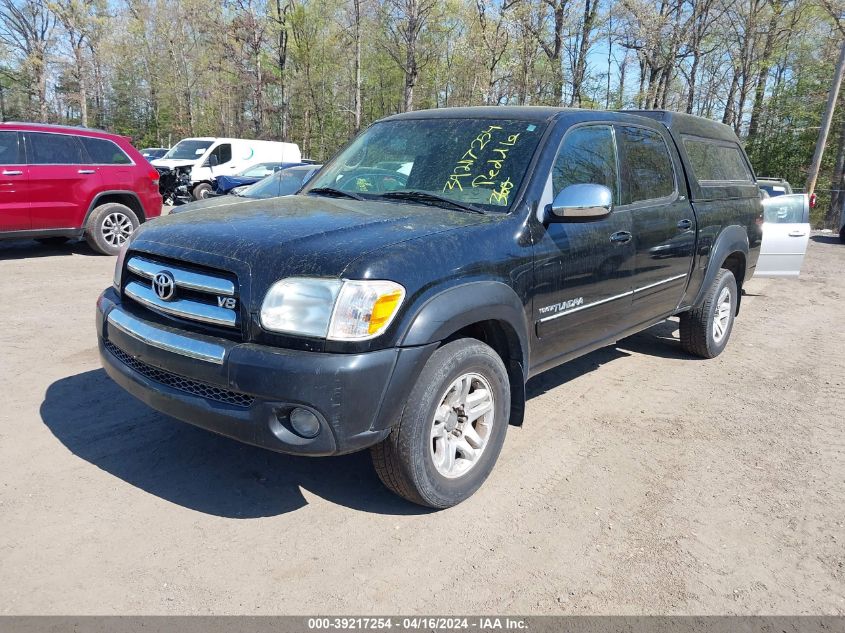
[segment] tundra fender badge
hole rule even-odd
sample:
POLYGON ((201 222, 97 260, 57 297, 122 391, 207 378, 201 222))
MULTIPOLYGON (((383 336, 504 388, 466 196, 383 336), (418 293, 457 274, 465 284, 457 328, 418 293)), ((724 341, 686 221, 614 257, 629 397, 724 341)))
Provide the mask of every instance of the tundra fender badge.
POLYGON ((542 307, 538 310, 540 314, 544 314, 555 313, 571 309, 582 305, 584 301, 582 296, 572 299, 547 306, 542 307))

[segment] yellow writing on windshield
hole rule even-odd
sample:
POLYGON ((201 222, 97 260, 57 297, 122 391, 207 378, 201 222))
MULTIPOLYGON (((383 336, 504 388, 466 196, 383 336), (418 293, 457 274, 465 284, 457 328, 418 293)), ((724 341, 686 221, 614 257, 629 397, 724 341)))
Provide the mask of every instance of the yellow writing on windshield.
POLYGON ((480 132, 472 141, 469 148, 461 157, 457 162, 444 187, 443 191, 451 190, 456 188, 461 191, 463 191, 462 179, 471 177, 474 165, 478 158, 479 154, 488 144, 492 139, 493 132, 497 130, 501 130, 502 126, 490 125, 488 128, 480 132))
POLYGON ((491 204, 507 205, 509 194, 514 185, 509 177, 502 181, 500 179, 510 151, 519 139, 520 133, 511 134, 497 141, 493 147, 487 148, 493 140, 494 132, 503 130, 502 126, 491 125, 476 136, 472 141, 469 148, 456 163, 444 186, 443 191, 457 190, 463 192, 465 186, 473 188, 493 188, 489 200, 491 204), (482 152, 486 154, 481 162, 482 152))
POLYGON ((507 206, 509 194, 513 187, 513 184, 509 178, 507 178, 501 182, 498 190, 494 190, 490 195, 489 202, 492 204, 507 206))

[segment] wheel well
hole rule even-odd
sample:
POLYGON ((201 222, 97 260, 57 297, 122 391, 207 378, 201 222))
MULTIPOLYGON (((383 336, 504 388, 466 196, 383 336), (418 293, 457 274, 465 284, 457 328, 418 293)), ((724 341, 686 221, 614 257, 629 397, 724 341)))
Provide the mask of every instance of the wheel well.
POLYGON ((508 322, 497 320, 489 320, 474 323, 464 327, 447 337, 443 343, 462 338, 473 338, 481 341, 488 345, 500 356, 507 370, 511 389, 511 406, 510 425, 521 426, 524 417, 525 401, 525 377, 523 371, 523 351, 518 336, 512 326, 508 322))
POLYGON ((741 301, 746 266, 746 262, 744 254, 740 252, 733 252, 722 263, 721 268, 730 270, 734 276, 737 284, 738 295, 737 299, 736 314, 738 314, 741 301))
POLYGON ((104 194, 97 198, 92 205, 91 211, 100 206, 107 203, 118 203, 128 207, 133 210, 137 216, 140 223, 142 223, 146 220, 143 208, 137 197, 134 194, 117 192, 104 194))

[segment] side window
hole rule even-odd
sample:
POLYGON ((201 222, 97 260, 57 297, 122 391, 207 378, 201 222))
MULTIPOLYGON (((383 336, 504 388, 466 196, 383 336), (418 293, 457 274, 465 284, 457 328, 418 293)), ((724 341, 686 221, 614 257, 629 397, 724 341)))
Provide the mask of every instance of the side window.
POLYGON ((110 140, 88 137, 81 137, 82 142, 93 164, 110 165, 128 165, 132 162, 119 146, 110 140))
POLYGON ((617 137, 620 149, 622 185, 621 205, 623 205, 670 196, 675 190, 675 176, 670 156, 665 142, 659 133, 643 128, 628 126, 619 126, 617 130, 617 137))
POLYGON ((31 164, 53 164, 57 165, 68 164, 84 164, 82 147, 77 137, 64 134, 36 133, 29 133, 28 136, 32 153, 31 164))
POLYGON ((612 128, 606 125, 592 125, 573 129, 566 133, 552 170, 553 197, 566 187, 573 184, 598 184, 607 186, 613 193, 614 202, 617 201, 618 181, 615 146, 612 128))
POLYGON ((216 156, 218 161, 218 166, 228 162, 232 159, 232 148, 231 144, 226 143, 218 146, 212 151, 212 155, 216 156))
POLYGON ((722 143, 689 137, 684 137, 683 144, 696 180, 702 182, 712 181, 719 182, 751 182, 751 177, 738 145, 731 143, 722 143))
POLYGON ((2 131, 0 134, 0 165, 14 165, 23 164, 22 157, 18 147, 18 133, 13 131, 2 131))

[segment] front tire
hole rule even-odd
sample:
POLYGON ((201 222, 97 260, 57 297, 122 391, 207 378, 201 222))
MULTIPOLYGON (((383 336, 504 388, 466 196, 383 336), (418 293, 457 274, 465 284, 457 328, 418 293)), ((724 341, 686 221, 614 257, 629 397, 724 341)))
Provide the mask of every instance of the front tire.
POLYGON ((839 234, 839 238, 841 243, 845 244, 845 226, 843 226, 840 230, 839 234))
POLYGON ((738 287, 733 273, 726 269, 721 269, 708 290, 704 300, 700 306, 680 315, 680 339, 683 349, 689 353, 704 358, 714 358, 723 351, 730 337, 735 317, 738 298, 738 287))
POLYGON ((135 213, 127 206, 117 203, 105 203, 96 208, 90 216, 85 232, 85 237, 90 247, 101 254, 116 255, 138 227, 139 221, 135 213))
POLYGON ((439 509, 454 506, 471 496, 485 481, 496 462, 506 434, 510 409, 510 387, 507 373, 501 358, 492 348, 475 339, 461 339, 446 344, 436 351, 425 365, 412 391, 400 420, 386 439, 371 449, 373 464, 381 480, 391 491, 417 504, 439 509))
POLYGON ((192 193, 194 200, 201 200, 206 199, 211 196, 212 190, 212 186, 208 183, 200 183, 193 188, 192 193))

